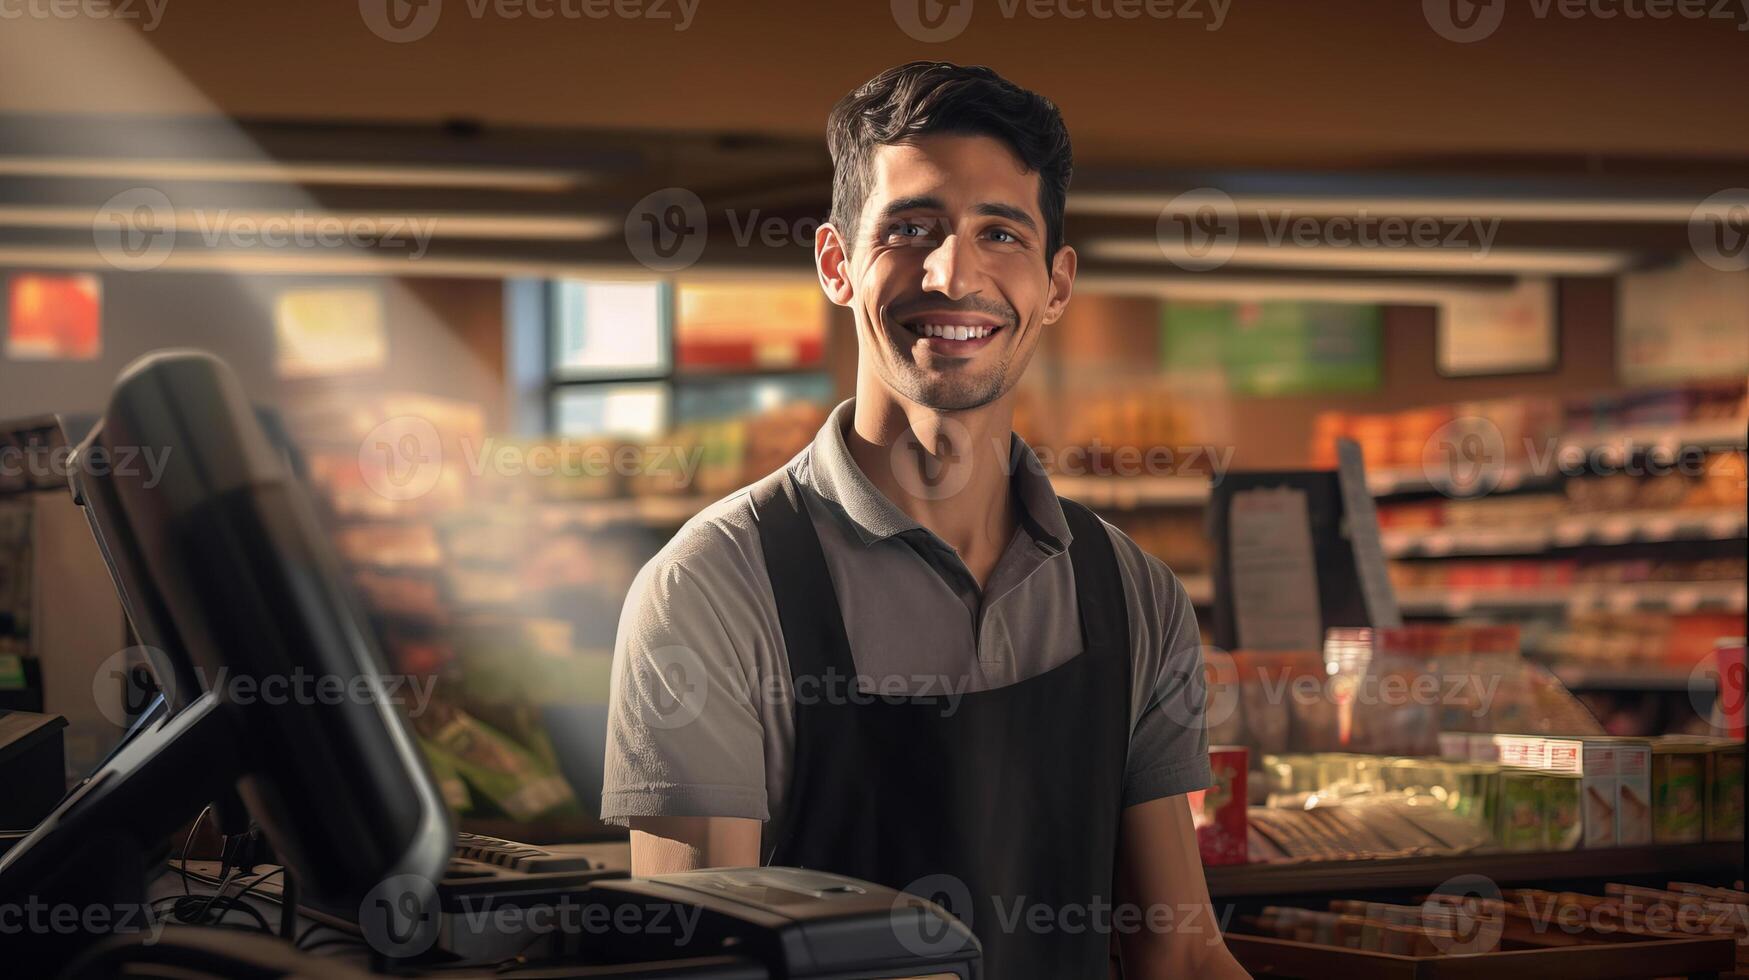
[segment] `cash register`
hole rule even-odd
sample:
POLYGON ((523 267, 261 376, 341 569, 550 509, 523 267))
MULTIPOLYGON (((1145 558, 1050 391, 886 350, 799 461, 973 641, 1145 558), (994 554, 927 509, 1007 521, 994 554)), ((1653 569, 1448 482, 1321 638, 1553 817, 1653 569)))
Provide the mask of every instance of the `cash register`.
POLYGON ((574 851, 457 834, 411 731, 385 691, 383 657, 345 592, 310 501, 228 366, 204 352, 172 351, 148 355, 124 371, 100 420, 77 440, 71 488, 88 517, 135 632, 154 655, 165 704, 0 861, 0 909, 15 913, 1 945, 8 975, 77 978, 363 976, 798 978, 978 977, 979 949, 970 931, 934 903, 866 882, 795 868, 726 869, 634 880, 574 851), (227 833, 225 862, 203 873, 177 857, 171 836, 210 808, 227 833), (333 677, 341 698, 240 698, 236 681, 297 674, 333 677), (146 446, 167 461, 153 477, 107 461, 146 446), (225 909, 246 910, 260 925, 215 926, 225 909), (170 926, 160 911, 190 906, 202 914, 170 926), (256 900, 279 907, 277 926, 254 909, 256 900), (310 942, 304 935, 319 928, 341 941, 310 942), (177 892, 161 896, 167 871, 177 892))

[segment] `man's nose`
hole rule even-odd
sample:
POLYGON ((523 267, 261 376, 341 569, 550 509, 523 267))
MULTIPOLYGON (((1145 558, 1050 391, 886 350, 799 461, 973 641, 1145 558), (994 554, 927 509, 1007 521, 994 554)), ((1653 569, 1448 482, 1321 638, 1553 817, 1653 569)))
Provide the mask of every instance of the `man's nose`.
POLYGON ((951 299, 959 299, 976 291, 976 257, 970 254, 967 241, 959 234, 948 234, 932 248, 924 263, 925 274, 922 285, 925 290, 944 295, 951 299))

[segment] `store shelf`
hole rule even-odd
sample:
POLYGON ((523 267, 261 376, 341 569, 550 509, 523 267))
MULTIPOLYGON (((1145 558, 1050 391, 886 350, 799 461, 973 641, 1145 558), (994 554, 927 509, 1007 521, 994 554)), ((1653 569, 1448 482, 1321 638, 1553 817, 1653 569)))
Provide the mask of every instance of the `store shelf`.
POLYGON ((1502 887, 1524 884, 1606 878, 1616 880, 1644 876, 1678 880, 1690 875, 1740 874, 1743 866, 1742 842, 1627 847, 1547 853, 1503 853, 1442 857, 1386 859, 1271 865, 1212 866, 1205 870, 1211 896, 1218 899, 1299 894, 1338 893, 1349 895, 1365 895, 1392 889, 1436 889, 1457 875, 1481 875, 1502 887))
POLYGON ((1559 485, 1560 474, 1538 473, 1526 464, 1511 464, 1503 467, 1493 479, 1485 481, 1467 480, 1460 482, 1449 473, 1418 467, 1378 468, 1367 470, 1368 490, 1376 497, 1436 493, 1455 498, 1460 498, 1512 491, 1533 487, 1559 485))
POLYGON ((1576 585, 1567 587, 1472 589, 1408 589, 1397 592, 1398 604, 1404 616, 1453 616, 1476 612, 1502 612, 1564 610, 1573 611, 1655 611, 1677 613, 1702 612, 1742 612, 1747 607, 1744 583, 1736 581, 1711 582, 1654 582, 1602 585, 1576 585))
POLYGON ((1634 426, 1599 433, 1577 434, 1564 438, 1561 445, 1564 450, 1582 450, 1609 449, 1619 455, 1629 450, 1640 451, 1655 449, 1674 451, 1686 448, 1713 449, 1744 448, 1749 434, 1749 422, 1739 418, 1696 421, 1662 425, 1634 426))
POLYGON ((1428 558, 1461 555, 1498 555, 1537 554, 1558 548, 1604 545, 1732 540, 1749 534, 1749 520, 1741 510, 1725 508, 1687 510, 1641 511, 1567 516, 1541 525, 1384 530, 1380 537, 1387 558, 1428 558))
POLYGON ((1629 667, 1599 667, 1567 663, 1549 664, 1549 668, 1568 690, 1588 692, 1633 692, 1710 693, 1716 685, 1716 679, 1705 671, 1655 666, 1629 667))

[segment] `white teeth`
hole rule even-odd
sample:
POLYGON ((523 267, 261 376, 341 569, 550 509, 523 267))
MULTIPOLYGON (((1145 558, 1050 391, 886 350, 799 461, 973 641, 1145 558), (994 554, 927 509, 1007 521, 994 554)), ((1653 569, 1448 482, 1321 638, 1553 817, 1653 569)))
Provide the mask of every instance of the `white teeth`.
POLYGON ((989 326, 967 326, 923 323, 913 325, 914 330, 924 336, 956 340, 978 339, 989 335, 996 328, 989 326))

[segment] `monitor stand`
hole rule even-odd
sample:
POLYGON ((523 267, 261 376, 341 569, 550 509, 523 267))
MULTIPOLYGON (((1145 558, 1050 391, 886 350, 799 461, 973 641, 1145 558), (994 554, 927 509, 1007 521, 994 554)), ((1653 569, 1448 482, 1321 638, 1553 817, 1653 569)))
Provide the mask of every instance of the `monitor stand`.
POLYGON ((6 942, 6 972, 22 976, 54 975, 76 954, 102 936, 131 929, 152 930, 146 895, 146 873, 162 841, 199 813, 207 803, 230 793, 242 768, 241 739, 224 706, 209 691, 175 715, 138 734, 0 860, 0 908, 12 907, 20 918, 6 942))

